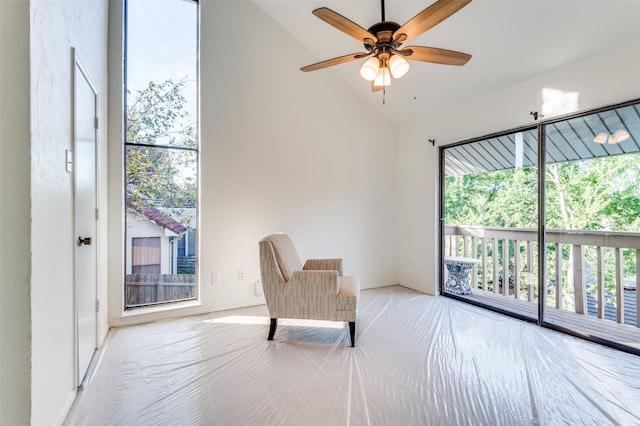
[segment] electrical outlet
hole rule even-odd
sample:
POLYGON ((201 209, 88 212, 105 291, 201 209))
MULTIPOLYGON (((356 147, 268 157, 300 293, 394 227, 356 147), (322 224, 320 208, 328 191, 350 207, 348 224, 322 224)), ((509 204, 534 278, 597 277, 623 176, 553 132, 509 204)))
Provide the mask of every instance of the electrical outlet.
POLYGON ((243 270, 239 270, 238 273, 238 281, 244 281, 245 277, 244 271, 243 270))
POLYGON ((378 267, 382 267, 382 263, 383 263, 381 258, 378 258, 377 261, 377 265, 378 267))
POLYGON ((221 274, 219 273, 215 273, 213 274, 212 275, 212 284, 220 284, 221 278, 221 274))

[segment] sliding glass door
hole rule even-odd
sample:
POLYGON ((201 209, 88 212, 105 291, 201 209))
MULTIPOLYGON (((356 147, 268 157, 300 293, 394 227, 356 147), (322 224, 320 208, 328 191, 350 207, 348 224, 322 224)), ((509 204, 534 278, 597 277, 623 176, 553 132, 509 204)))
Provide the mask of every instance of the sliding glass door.
POLYGON ((637 313, 639 304, 637 267, 640 256, 640 153, 640 104, 630 104, 544 125, 546 161, 546 259, 548 275, 545 283, 547 287, 543 321, 548 326, 568 330, 598 341, 608 341, 615 345, 626 345, 640 350, 640 324, 637 313))
POLYGON ((537 126, 476 139, 441 148, 441 188, 443 294, 628 351, 640 354, 639 282, 640 244, 640 102, 630 102, 562 119, 546 121, 537 126))
POLYGON ((443 153, 443 196, 444 240, 443 251, 444 277, 443 293, 463 298, 472 303, 490 306, 494 309, 532 320, 537 320, 537 284, 538 156, 537 128, 529 128, 502 134, 446 148, 443 153))

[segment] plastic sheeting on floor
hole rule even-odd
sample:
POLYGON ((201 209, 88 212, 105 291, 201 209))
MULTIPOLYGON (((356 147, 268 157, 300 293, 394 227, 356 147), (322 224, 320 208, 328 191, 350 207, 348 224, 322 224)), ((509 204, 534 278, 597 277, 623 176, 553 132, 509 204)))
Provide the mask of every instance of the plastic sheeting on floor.
POLYGON ((332 322, 280 321, 274 341, 267 341, 268 317, 266 307, 249 308, 119 329, 111 332, 92 377, 66 423, 81 425, 411 425, 640 424, 640 358, 442 297, 436 298, 397 287, 361 291, 356 348, 350 348, 347 325, 332 322))

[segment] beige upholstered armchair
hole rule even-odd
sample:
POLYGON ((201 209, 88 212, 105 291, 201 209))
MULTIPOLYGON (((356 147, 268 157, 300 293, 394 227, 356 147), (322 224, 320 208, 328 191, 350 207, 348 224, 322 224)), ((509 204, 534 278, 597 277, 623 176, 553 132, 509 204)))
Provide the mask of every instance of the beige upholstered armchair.
POLYGON ((308 259, 303 267, 292 241, 286 234, 272 234, 259 241, 262 285, 271 320, 268 340, 273 340, 279 318, 343 321, 349 323, 351 346, 355 346, 355 338, 357 311, 357 304, 359 296, 359 278, 342 276, 342 259, 308 259))

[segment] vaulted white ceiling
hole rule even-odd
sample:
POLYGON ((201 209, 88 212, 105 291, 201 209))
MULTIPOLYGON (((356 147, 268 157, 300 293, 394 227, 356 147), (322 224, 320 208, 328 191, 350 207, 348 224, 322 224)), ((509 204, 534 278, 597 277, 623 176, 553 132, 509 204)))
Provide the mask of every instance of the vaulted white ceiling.
MULTIPOLYGON (((381 92, 372 93, 369 83, 360 77, 359 69, 364 59, 308 73, 306 77, 313 83, 317 73, 335 73, 391 120, 399 124, 417 120, 444 105, 460 102, 499 90, 602 52, 640 39, 640 0, 619 1, 611 0, 588 1, 584 0, 474 0, 451 17, 407 44, 442 48, 472 54, 472 59, 463 67, 441 65, 411 61, 411 68, 407 75, 393 82, 386 92, 384 106, 381 92)), ((299 67, 339 56, 364 51, 362 44, 312 15, 312 11, 319 7, 327 7, 357 23, 365 29, 380 21, 381 5, 379 0, 253 0, 257 5, 309 50, 308 60, 299 67)), ((386 20, 403 24, 433 2, 432 0, 385 0, 386 20)), ((613 67, 623 67, 623 64, 609 64, 613 67)))

